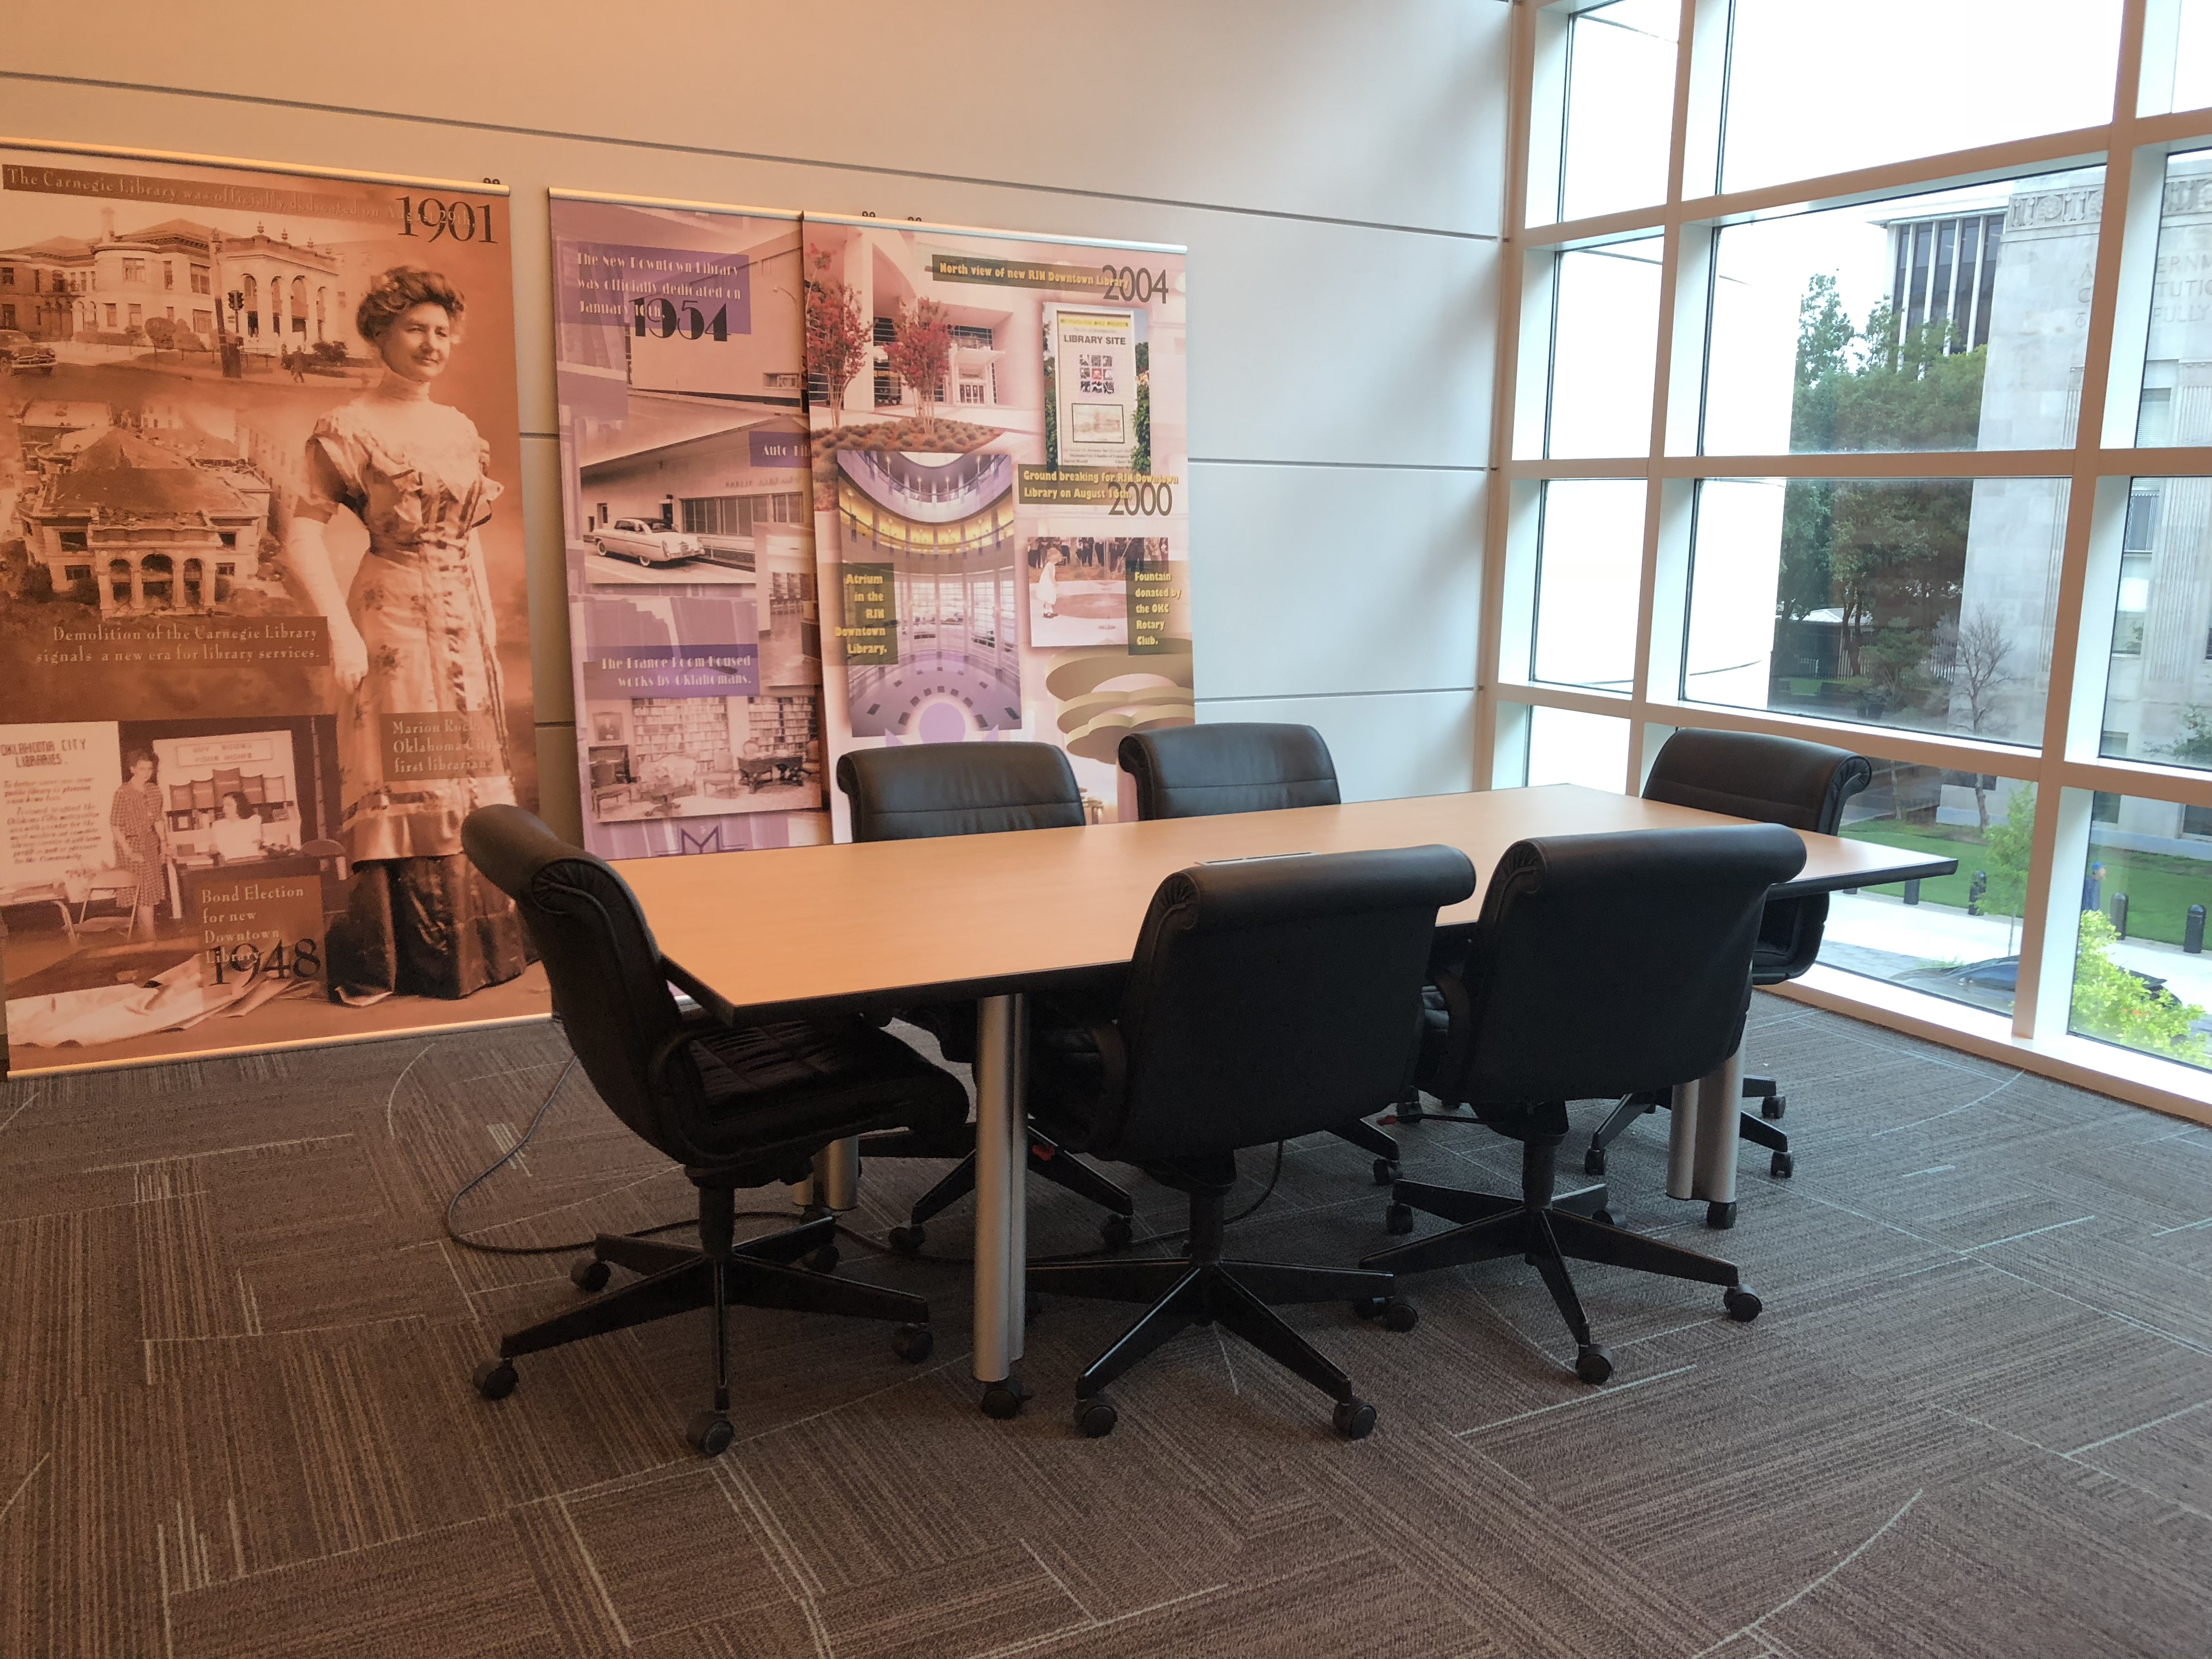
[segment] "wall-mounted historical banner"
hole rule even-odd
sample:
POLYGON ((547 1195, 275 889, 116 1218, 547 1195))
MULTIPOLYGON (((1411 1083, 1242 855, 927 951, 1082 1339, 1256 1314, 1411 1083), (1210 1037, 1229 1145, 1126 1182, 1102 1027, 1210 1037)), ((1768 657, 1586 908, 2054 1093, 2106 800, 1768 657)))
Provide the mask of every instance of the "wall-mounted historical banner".
MULTIPOLYGON (((825 710, 831 750, 902 743, 1016 738, 1055 742, 1069 754, 1094 822, 1133 815, 1115 757, 1122 734, 1194 719, 1188 532, 1184 249, 808 214, 805 224, 806 331, 817 555, 830 621, 824 629, 825 710)), ((848 833, 843 799, 833 797, 839 836, 848 833)))
POLYGON ((18 141, 0 148, 0 888, 10 1065, 18 1072, 544 1014, 548 1000, 511 903, 475 874, 460 851, 459 823, 478 804, 536 801, 507 199, 501 189, 18 141))
POLYGON ((796 214, 553 191, 551 210, 565 532, 586 842, 603 856, 629 857, 816 842, 825 839, 818 623, 807 489, 799 222, 796 214))

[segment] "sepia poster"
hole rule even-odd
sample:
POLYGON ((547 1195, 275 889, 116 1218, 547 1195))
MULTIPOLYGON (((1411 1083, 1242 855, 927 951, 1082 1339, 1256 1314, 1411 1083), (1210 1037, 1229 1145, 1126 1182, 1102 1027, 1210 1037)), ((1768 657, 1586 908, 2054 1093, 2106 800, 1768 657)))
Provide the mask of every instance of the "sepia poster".
POLYGON ((543 1015, 549 1002, 512 904, 474 872, 460 849, 460 821, 480 804, 537 801, 523 558, 507 201, 501 188, 0 140, 0 905, 9 1066, 17 1072, 543 1015))
POLYGON ((646 201, 554 191, 551 202, 563 502, 586 843, 605 857, 629 857, 811 843, 826 839, 819 631, 808 493, 798 216, 767 210, 646 201))
MULTIPOLYGON (((852 747, 977 740, 1050 741, 1067 752, 1093 823, 1133 816, 1133 802, 1115 757, 1123 734, 1194 720, 1188 531, 1184 250, 811 214, 805 218, 805 299, 817 562, 830 620, 823 631, 824 703, 832 759, 852 747)), ((838 836, 848 834, 843 799, 832 793, 838 836)))

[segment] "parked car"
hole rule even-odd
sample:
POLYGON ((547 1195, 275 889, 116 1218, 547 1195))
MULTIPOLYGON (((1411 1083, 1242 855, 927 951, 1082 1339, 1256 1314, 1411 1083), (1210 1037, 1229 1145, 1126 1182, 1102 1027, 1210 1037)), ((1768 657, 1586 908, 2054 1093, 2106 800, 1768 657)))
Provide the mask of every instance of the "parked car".
MULTIPOLYGON (((2008 998, 2016 994, 2020 959, 2016 955, 1984 960, 1941 971, 1934 976, 1973 989, 1998 993, 2008 998)), ((2152 998, 2172 1002, 2179 1000, 2166 991, 2166 980, 2131 968, 2124 968, 2152 998)))
POLYGON ((696 538, 635 518, 619 518, 587 533, 586 540, 604 556, 628 559, 642 565, 666 564, 698 557, 703 550, 696 538))
POLYGON ((0 330, 0 362, 9 374, 52 374, 56 364, 56 356, 51 347, 17 330, 0 330))

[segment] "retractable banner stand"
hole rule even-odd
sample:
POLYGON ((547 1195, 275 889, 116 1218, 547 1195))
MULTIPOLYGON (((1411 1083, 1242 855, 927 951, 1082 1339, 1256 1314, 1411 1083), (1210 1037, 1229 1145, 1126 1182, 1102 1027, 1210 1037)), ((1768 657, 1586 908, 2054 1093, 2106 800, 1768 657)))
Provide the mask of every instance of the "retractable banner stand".
MULTIPOLYGON (((1055 743, 1068 753, 1094 823, 1134 815, 1116 755, 1123 734, 1194 720, 1188 528, 1184 249, 808 214, 805 222, 805 312, 816 542, 823 608, 824 705, 832 757, 854 748, 922 742, 1031 740, 1055 743)), ((838 836, 850 833, 843 799, 832 792, 838 836)))
POLYGON ((819 644, 807 483, 798 215, 769 210, 553 191, 551 206, 563 499, 582 797, 587 846, 606 857, 629 857, 806 844, 825 840, 819 644))
POLYGON ((460 821, 479 804, 536 801, 507 198, 501 189, 0 139, 0 920, 4 925, 8 1060, 15 1072, 354 1036, 544 1013, 547 996, 511 903, 473 873, 459 848, 460 821))

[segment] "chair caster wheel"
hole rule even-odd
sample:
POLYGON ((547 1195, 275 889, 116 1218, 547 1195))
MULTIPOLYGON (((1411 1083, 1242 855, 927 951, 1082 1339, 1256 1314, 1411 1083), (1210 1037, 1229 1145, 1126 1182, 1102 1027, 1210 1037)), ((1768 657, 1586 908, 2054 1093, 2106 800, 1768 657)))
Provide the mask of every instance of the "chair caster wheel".
POLYGON ((1614 1215, 1608 1208, 1601 1206, 1589 1212, 1589 1219, 1596 1224, 1603 1226, 1616 1227, 1620 1224, 1614 1215))
POLYGON ((1761 1104, 1761 1115, 1768 1120, 1779 1121, 1784 1116, 1787 1106, 1786 1096, 1776 1095, 1763 1099, 1761 1104))
POLYGON ((1382 1323, 1386 1330, 1400 1333, 1412 1331, 1419 1323, 1420 1316, 1415 1305, 1408 1300, 1393 1296, 1385 1302, 1381 1310, 1382 1323))
POLYGON ((933 1346, 933 1335, 929 1325, 907 1324, 899 1327, 894 1333, 892 1345, 894 1353, 900 1360, 909 1364, 920 1364, 930 1356, 933 1346))
POLYGON ((840 1261, 840 1254, 836 1243, 824 1244, 804 1257, 804 1265, 811 1271, 819 1274, 827 1274, 834 1272, 840 1261))
POLYGON ((1593 1145, 1586 1153, 1583 1164, 1584 1173, 1590 1176, 1601 1177, 1607 1171, 1607 1152, 1603 1146, 1593 1145))
POLYGON ((1018 1416, 1031 1393, 1026 1384, 1015 1378, 1010 1377, 1003 1382, 988 1384, 981 1397, 981 1408, 985 1415, 998 1420, 1008 1420, 1018 1416))
POLYGON ((1705 1224, 1709 1229, 1725 1230, 1733 1228, 1736 1222, 1737 1205, 1733 1201, 1723 1203, 1708 1203, 1705 1224))
POLYGON ((1591 1344, 1579 1346, 1574 1368, 1579 1380, 1594 1386, 1608 1381, 1613 1371, 1613 1362, 1608 1352, 1601 1346, 1591 1344))
POLYGON ((1394 1201, 1386 1210, 1385 1226, 1388 1232, 1397 1235, 1408 1234, 1413 1230, 1413 1212, 1410 1206, 1394 1201))
POLYGON ((891 1249, 900 1255, 911 1256, 919 1253, 926 1241, 925 1229, 920 1224, 891 1228, 887 1234, 887 1242, 891 1249))
POLYGON ((1134 1234, 1130 1217, 1111 1212, 1101 1224, 1100 1234, 1103 1243, 1109 1249, 1119 1250, 1129 1248, 1134 1234))
POLYGON ((694 1414, 687 1426, 685 1437, 693 1449, 703 1456, 712 1458, 724 1452, 734 1440, 734 1428, 727 1418, 718 1411, 705 1410, 694 1414))
POLYGON ((1389 1298, 1382 1297, 1367 1297, 1356 1299, 1351 1304, 1352 1313, 1364 1321, 1373 1321, 1382 1316, 1388 1304, 1389 1298))
POLYGON ((471 1372, 471 1382, 479 1395, 489 1401, 504 1398, 512 1393, 518 1382, 518 1374, 509 1360, 500 1358, 483 1362, 471 1372))
POLYGON ((1075 1410, 1075 1422, 1083 1435, 1090 1438, 1103 1437, 1111 1433, 1117 1423, 1118 1415, 1115 1407, 1103 1398, 1078 1399, 1075 1410))
POLYGON ((1770 1172, 1773 1177, 1784 1179, 1790 1178, 1794 1174, 1794 1157, 1792 1153, 1784 1151, 1777 1151, 1772 1154, 1770 1164, 1770 1172))
POLYGON ((1748 1287, 1739 1285, 1728 1288, 1724 1292, 1724 1307, 1729 1317, 1736 1322, 1747 1323, 1756 1319, 1763 1310, 1763 1304, 1759 1297, 1748 1287))
POLYGON ((610 1281, 611 1271, 607 1262, 587 1257, 572 1265, 569 1274, 572 1282, 579 1291, 595 1294, 604 1290, 610 1281))
POLYGON ((1344 1438, 1356 1440, 1366 1438, 1374 1429, 1377 1414, 1371 1405, 1356 1399, 1338 1402, 1334 1410, 1333 1419, 1334 1429, 1344 1438))
POLYGON ((1393 1186, 1400 1176, 1401 1169, 1398 1162, 1377 1156, 1372 1163, 1372 1179, 1375 1185, 1381 1187, 1393 1186))

